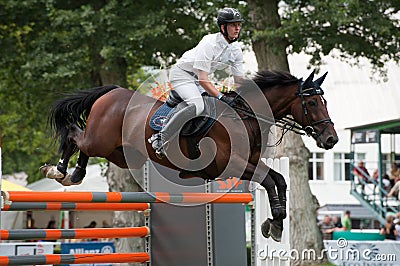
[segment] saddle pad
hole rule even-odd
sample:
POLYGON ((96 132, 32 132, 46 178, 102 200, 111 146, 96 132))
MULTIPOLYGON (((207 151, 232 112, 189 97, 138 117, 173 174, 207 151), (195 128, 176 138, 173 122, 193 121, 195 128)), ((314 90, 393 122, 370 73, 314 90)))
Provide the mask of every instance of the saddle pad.
POLYGON ((158 131, 160 131, 161 130, 168 115, 173 109, 166 103, 165 103, 159 107, 153 115, 150 120, 150 126, 153 130, 158 131))
MULTIPOLYGON (((186 123, 181 132, 182 136, 198 136, 203 134, 213 125, 215 121, 214 119, 216 115, 215 106, 215 98, 205 96, 203 97, 205 104, 205 108, 204 113, 207 115, 203 116, 197 117, 186 123)), ((163 127, 165 122, 168 118, 169 115, 173 115, 173 112, 175 108, 171 108, 167 103, 165 103, 159 107, 153 115, 150 120, 149 124, 152 129, 156 131, 160 131, 163 127)))

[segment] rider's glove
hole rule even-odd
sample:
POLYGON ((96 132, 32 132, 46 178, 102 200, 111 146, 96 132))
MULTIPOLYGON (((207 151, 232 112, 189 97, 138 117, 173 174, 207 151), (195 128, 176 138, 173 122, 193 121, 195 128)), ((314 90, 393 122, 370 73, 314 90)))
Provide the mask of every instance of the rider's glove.
POLYGON ((229 97, 225 95, 224 95, 219 99, 224 102, 230 106, 233 106, 235 101, 235 98, 233 97, 229 97))

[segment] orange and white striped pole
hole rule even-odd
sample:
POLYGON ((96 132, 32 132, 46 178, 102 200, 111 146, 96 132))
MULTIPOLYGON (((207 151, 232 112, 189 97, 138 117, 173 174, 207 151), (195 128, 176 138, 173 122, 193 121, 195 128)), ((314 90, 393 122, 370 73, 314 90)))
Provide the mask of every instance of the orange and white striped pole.
POLYGON ((134 227, 112 228, 86 228, 64 229, 24 229, 4 230, 0 230, 0 240, 46 240, 69 239, 101 238, 118 238, 145 237, 150 234, 150 229, 144 225, 140 227, 134 227))
POLYGON ((151 208, 149 203, 84 203, 80 202, 76 203, 72 202, 12 202, 8 206, 7 204, 3 207, 2 211, 16 211, 39 210, 44 210, 48 211, 53 210, 63 210, 86 211, 97 211, 101 210, 116 211, 144 211, 151 208))
POLYGON ((200 203, 248 203, 252 201, 253 197, 251 193, 196 193, 188 192, 178 193, 154 192, 150 193, 146 192, 57 192, 51 191, 47 192, 37 191, 2 191, 6 201, 19 202, 61 202, 112 203, 200 203))
POLYGON ((115 253, 85 254, 46 254, 38 256, 37 255, 17 256, 0 256, 0 265, 38 265, 36 264, 45 265, 70 264, 82 264, 105 263, 130 263, 128 262, 144 263, 150 261, 150 257, 148 253, 142 252, 137 253, 115 253))

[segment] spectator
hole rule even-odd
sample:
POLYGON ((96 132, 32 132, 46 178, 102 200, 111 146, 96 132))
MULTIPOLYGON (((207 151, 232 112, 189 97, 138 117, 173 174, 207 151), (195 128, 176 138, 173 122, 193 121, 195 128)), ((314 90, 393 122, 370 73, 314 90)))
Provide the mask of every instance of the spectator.
POLYGON ((396 162, 393 162, 391 166, 391 171, 390 169, 389 177, 391 184, 392 188, 395 185, 396 181, 400 179, 400 170, 397 165, 396 162))
POLYGON ((400 219, 396 218, 394 221, 396 232, 397 230, 396 241, 400 241, 400 219))
POLYGON ((336 228, 341 229, 343 228, 343 226, 338 217, 337 216, 333 216, 332 218, 332 222, 336 228))
POLYGON ((400 181, 399 179, 391 189, 388 194, 388 197, 395 197, 400 200, 400 192, 399 194, 400 186, 400 181))
MULTIPOLYGON (((56 221, 53 219, 51 219, 48 223, 46 229, 56 229, 56 221)), ((56 242, 56 240, 45 240, 51 242, 56 242)))
POLYGON ((350 212, 348 209, 345 213, 345 215, 342 221, 343 227, 344 230, 346 231, 350 231, 352 227, 350 216, 350 212))
POLYGON ((325 215, 323 221, 318 224, 318 225, 323 236, 323 240, 331 240, 332 238, 332 233, 338 229, 334 227, 336 226, 333 224, 329 215, 325 215))
POLYGON ((390 215, 388 216, 387 216, 385 224, 382 227, 380 231, 380 234, 385 236, 385 240, 387 241, 391 241, 396 240, 397 234, 398 234, 395 228, 395 224, 393 223, 394 217, 390 215))
POLYGON ((29 220, 28 230, 29 229, 37 229, 36 224, 35 226, 35 221, 36 220, 33 219, 29 220))
MULTIPOLYGON (((387 174, 386 174, 382 176, 382 189, 386 191, 387 192, 389 192, 391 188, 391 183, 387 174)), ((377 184, 378 186, 379 184, 379 170, 377 169, 375 169, 372 176, 374 181, 374 192, 377 184)))
POLYGON ((365 168, 364 163, 361 159, 358 163, 357 167, 354 167, 353 170, 353 174, 358 178, 359 182, 361 185, 362 193, 364 193, 365 182, 366 184, 367 182, 368 184, 370 175, 367 169, 365 168))
POLYGON ((97 225, 96 221, 91 221, 89 225, 85 226, 85 228, 95 228, 97 225))
POLYGON ((46 229, 56 229, 56 221, 52 219, 52 220, 49 221, 47 225, 46 229))
POLYGON ((385 174, 384 176, 383 174, 382 181, 383 189, 388 192, 391 190, 392 186, 391 182, 389 178, 389 175, 385 174))
POLYGON ((107 220, 103 220, 102 223, 102 227, 105 228, 111 228, 111 226, 108 222, 107 220))
MULTIPOLYGON (((97 226, 97 222, 95 221, 91 221, 89 225, 88 225, 83 228, 95 228, 97 226)), ((87 239, 86 241, 98 241, 98 238, 89 238, 91 239, 87 239)))

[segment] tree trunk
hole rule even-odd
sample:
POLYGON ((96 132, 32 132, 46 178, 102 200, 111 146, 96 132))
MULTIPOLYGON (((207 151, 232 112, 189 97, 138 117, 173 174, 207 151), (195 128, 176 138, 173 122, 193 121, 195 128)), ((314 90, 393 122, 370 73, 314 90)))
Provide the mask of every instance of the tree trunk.
MULTIPOLYGON (((290 161, 290 204, 289 208, 291 240, 290 239, 291 248, 297 250, 301 254, 303 250, 310 249, 314 250, 316 254, 320 254, 323 247, 322 237, 317 225, 316 219, 317 199, 312 195, 308 181, 308 166, 309 152, 299 135, 289 132, 284 136, 283 141, 277 149, 277 157, 288 156, 290 161)), ((278 0, 248 0, 249 8, 249 16, 253 24, 253 28, 254 35, 252 41, 252 46, 256 56, 259 70, 280 70, 289 71, 289 67, 286 53, 287 43, 284 37, 274 36, 274 32, 281 26, 278 11, 278 0)), ((301 265, 317 263, 316 261, 308 260, 300 260, 290 262, 294 265, 301 265)))
MULTIPOLYGON (((130 191, 135 192, 142 191, 141 187, 136 183, 134 178, 131 175, 129 170, 120 168, 113 163, 109 163, 109 166, 106 174, 110 190, 110 191, 125 192, 130 191)), ((135 227, 144 225, 144 219, 143 214, 139 213, 135 211, 114 211, 113 227, 135 227)), ((119 238, 114 240, 117 252, 144 252, 144 239, 140 238, 119 238)))
MULTIPOLYGON (((137 184, 136 179, 132 177, 130 171, 126 169, 122 169, 110 162, 106 174, 110 192, 133 192, 142 191, 140 186, 137 184)), ((101 80, 101 85, 110 84, 118 84, 122 86, 126 86, 126 72, 127 68, 126 63, 123 59, 115 59, 104 64, 99 71, 99 76, 101 80)), ((144 219, 143 214, 135 211, 114 211, 113 223, 113 227, 135 227, 144 225, 144 219)), ((143 252, 145 247, 144 239, 138 238, 119 238, 114 240, 116 252, 143 252)))
POLYGON ((253 26, 251 27, 252 35, 252 47, 258 63, 258 69, 261 70, 272 70, 270 69, 289 71, 286 50, 287 44, 287 40, 282 36, 273 33, 281 26, 280 18, 278 12, 278 0, 248 0, 249 10, 249 18, 251 21, 253 26))

